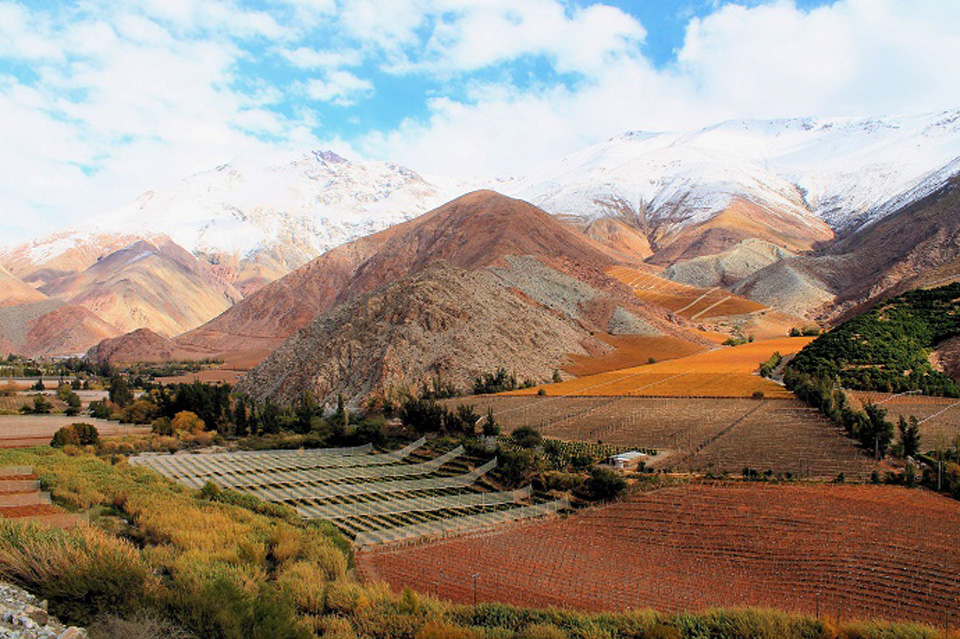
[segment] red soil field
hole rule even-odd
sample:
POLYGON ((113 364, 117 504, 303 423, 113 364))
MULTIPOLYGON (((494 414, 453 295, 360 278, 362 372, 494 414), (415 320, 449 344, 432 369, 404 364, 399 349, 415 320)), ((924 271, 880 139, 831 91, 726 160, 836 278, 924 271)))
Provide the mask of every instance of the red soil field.
POLYGON ((0 518, 7 518, 11 519, 35 516, 44 515, 59 515, 65 512, 59 507, 48 504, 35 504, 37 505, 17 506, 5 507, 0 510, 0 518))
POLYGON ((593 611, 651 608, 663 611, 694 611, 711 607, 758 606, 836 617, 921 621, 956 628, 960 613, 960 502, 919 489, 864 485, 792 485, 723 483, 662 488, 564 518, 513 526, 483 535, 448 539, 416 546, 360 552, 357 566, 366 580, 385 580, 395 589, 406 587, 461 603, 473 602, 475 574, 477 599, 526 606, 553 606, 593 611))
POLYGON ((848 480, 867 480, 875 466, 872 460, 834 425, 815 410, 795 399, 756 400, 748 399, 645 397, 549 397, 492 395, 460 398, 443 403, 448 406, 473 405, 480 415, 492 408, 496 420, 506 432, 525 426, 537 428, 545 436, 568 441, 597 442, 630 448, 649 448, 673 453, 655 465, 662 469, 740 473, 745 466, 759 471, 788 472, 796 476, 833 479, 842 471, 848 480))

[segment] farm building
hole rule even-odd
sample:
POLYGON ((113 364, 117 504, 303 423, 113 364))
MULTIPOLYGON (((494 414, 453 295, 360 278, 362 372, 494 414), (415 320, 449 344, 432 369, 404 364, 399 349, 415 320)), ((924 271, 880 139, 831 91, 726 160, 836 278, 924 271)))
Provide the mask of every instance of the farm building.
POLYGON ((614 455, 606 459, 605 463, 612 466, 617 469, 630 469, 635 468, 649 456, 645 453, 637 451, 630 451, 614 455))

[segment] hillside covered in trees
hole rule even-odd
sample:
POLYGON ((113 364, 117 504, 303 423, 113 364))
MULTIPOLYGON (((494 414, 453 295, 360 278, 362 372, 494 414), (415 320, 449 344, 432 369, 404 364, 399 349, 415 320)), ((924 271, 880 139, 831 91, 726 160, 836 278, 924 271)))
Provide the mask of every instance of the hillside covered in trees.
POLYGON ((960 397, 960 387, 954 380, 931 365, 929 355, 939 343, 960 333, 960 282, 939 288, 911 291, 880 304, 870 311, 844 323, 810 343, 789 364, 787 378, 805 374, 821 379, 838 379, 843 388, 895 392, 918 390, 925 394, 960 397))

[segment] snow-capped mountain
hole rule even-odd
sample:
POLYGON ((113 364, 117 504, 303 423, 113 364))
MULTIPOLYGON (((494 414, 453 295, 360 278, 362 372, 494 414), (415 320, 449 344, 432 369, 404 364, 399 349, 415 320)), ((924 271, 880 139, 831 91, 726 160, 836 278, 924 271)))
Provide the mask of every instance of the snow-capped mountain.
POLYGON ((256 273, 270 280, 299 266, 330 248, 417 216, 456 195, 449 185, 427 180, 411 170, 389 162, 351 162, 329 151, 307 153, 286 162, 274 164, 244 158, 192 176, 165 190, 149 191, 130 204, 103 214, 75 228, 0 251, 0 258, 18 276, 31 280, 31 270, 66 260, 66 254, 76 255, 81 247, 83 255, 57 271, 84 268, 99 256, 93 247, 104 246, 107 252, 127 246, 135 238, 149 239, 164 234, 194 254, 206 256, 212 263, 242 271, 244 262, 256 264, 256 273))
POLYGON ((818 217, 837 231, 856 228, 892 212, 907 198, 923 197, 943 184, 960 166, 960 110, 923 115, 860 119, 849 118, 728 121, 693 132, 627 133, 581 151, 508 184, 506 190, 553 213, 595 218, 613 213, 634 216, 660 234, 705 221, 739 199, 800 219, 818 217))

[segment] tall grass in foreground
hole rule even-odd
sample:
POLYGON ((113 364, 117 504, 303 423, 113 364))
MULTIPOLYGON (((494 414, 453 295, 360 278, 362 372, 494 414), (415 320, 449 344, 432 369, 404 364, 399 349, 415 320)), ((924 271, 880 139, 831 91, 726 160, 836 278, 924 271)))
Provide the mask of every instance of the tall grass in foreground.
POLYGON ((100 617, 97 628, 139 628, 145 638, 150 628, 180 628, 198 639, 297 639, 318 636, 347 639, 819 639, 943 639, 943 633, 922 625, 856 622, 837 625, 811 617, 764 610, 719 610, 671 615, 639 610, 613 614, 584 614, 570 611, 526 609, 487 603, 475 607, 447 604, 407 590, 394 594, 385 584, 361 585, 350 574, 349 544, 328 524, 304 524, 292 509, 228 491, 189 491, 148 470, 129 466, 125 461, 40 448, 23 451, 0 451, 0 465, 32 465, 57 501, 73 509, 101 509, 98 520, 113 533, 93 527, 67 531, 51 530, 0 520, 0 579, 15 582, 49 601, 53 612, 69 623, 89 624, 100 617))

